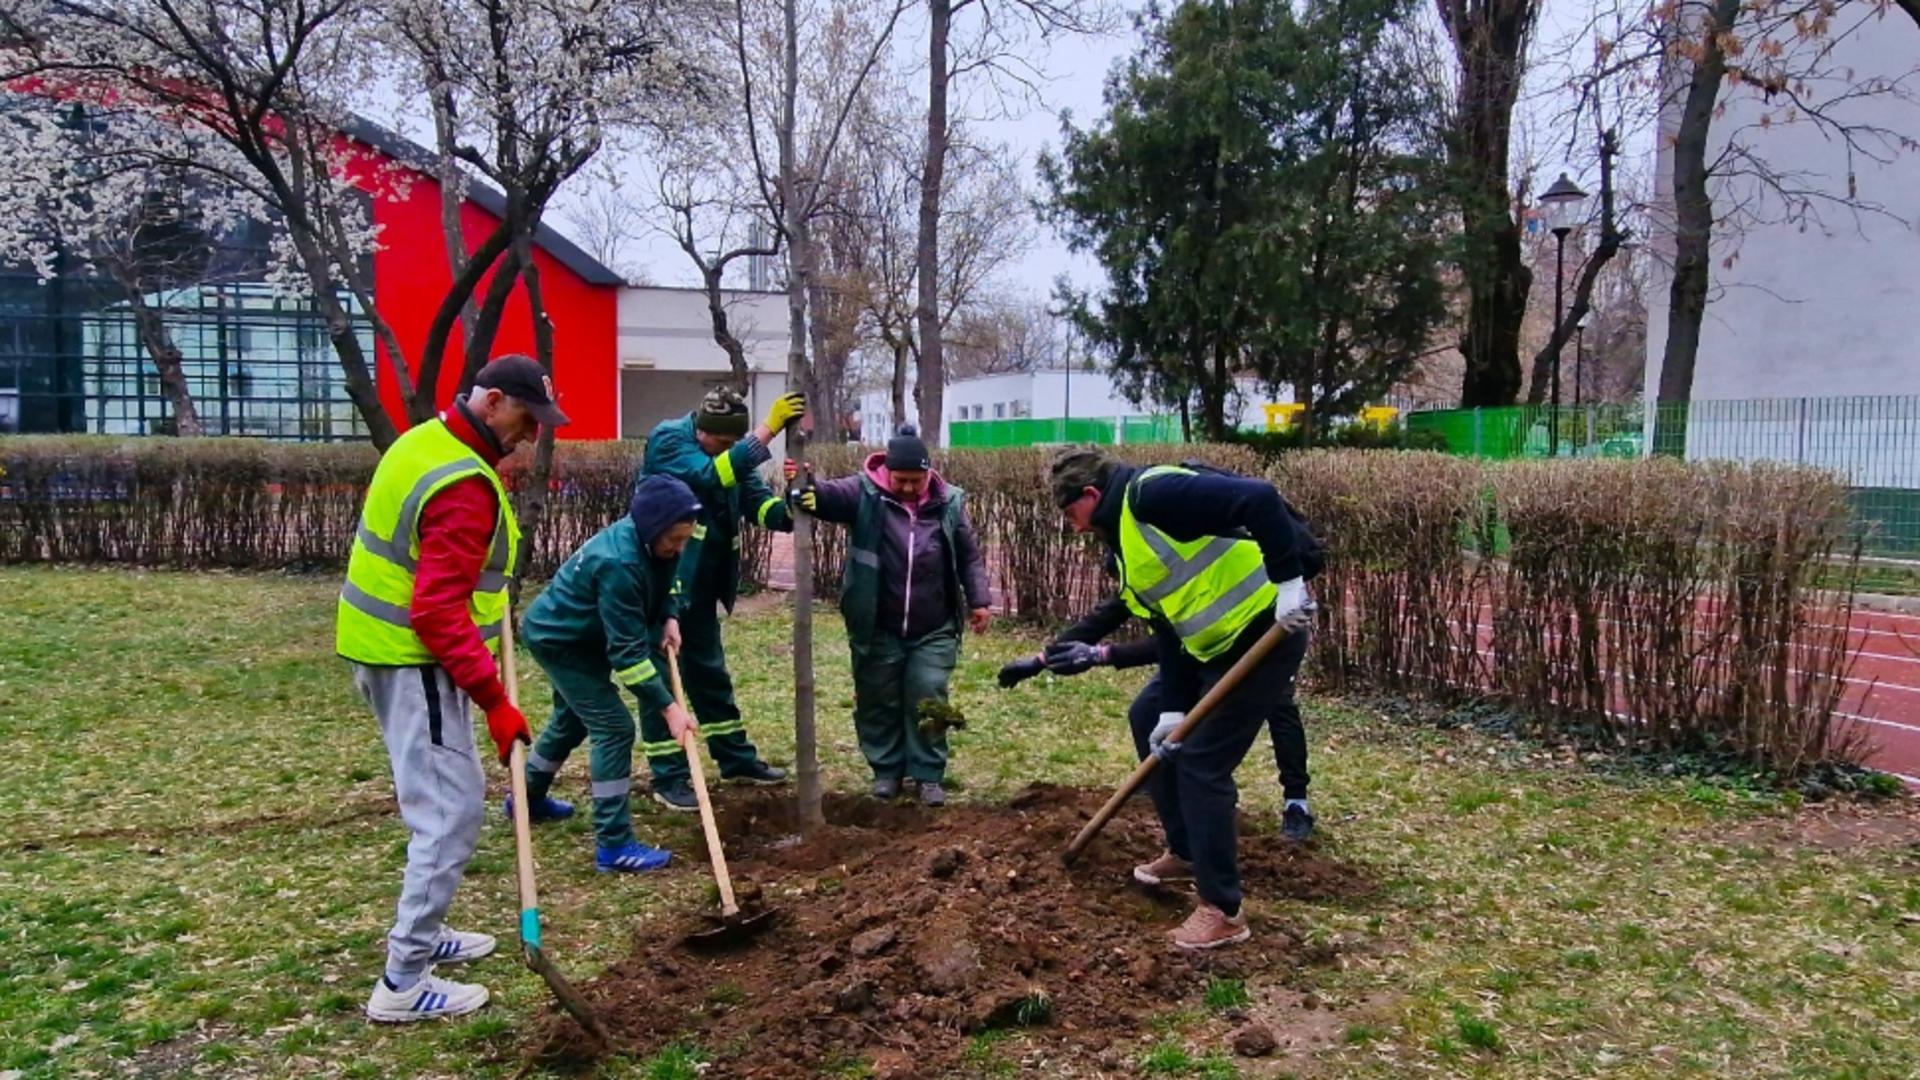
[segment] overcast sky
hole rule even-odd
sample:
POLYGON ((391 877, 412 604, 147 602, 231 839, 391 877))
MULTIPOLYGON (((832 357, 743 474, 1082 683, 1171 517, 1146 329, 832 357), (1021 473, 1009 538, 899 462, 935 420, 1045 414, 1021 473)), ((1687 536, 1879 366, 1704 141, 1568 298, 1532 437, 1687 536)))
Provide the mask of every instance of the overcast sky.
MULTIPOLYGON (((1108 36, 1068 36, 1028 53, 1046 76, 1037 103, 1016 116, 976 122, 988 136, 1004 141, 1022 157, 1022 174, 1031 189, 1038 189, 1034 165, 1042 151, 1059 146, 1061 113, 1070 113, 1076 126, 1087 127, 1102 116, 1102 91, 1108 72, 1140 45, 1130 14, 1145 5, 1131 0, 1122 0, 1127 11, 1118 30, 1108 36)), ((1561 44, 1591 9, 1594 0, 1549 0, 1537 36, 1536 59, 1541 61, 1530 74, 1530 91, 1517 114, 1516 155, 1531 154, 1535 159, 1536 189, 1550 182, 1563 166, 1565 143, 1548 135, 1565 100, 1552 87, 1565 79, 1565 64, 1550 58, 1566 53, 1561 44)), ((1046 299, 1056 277, 1064 273, 1081 285, 1093 284, 1098 274, 1090 259, 1071 255, 1049 228, 1034 220, 1032 249, 1004 272, 1003 291, 1019 298, 1046 299)), ((628 256, 652 282, 671 286, 699 283, 685 255, 666 238, 652 234, 627 246, 628 256)), ((564 232, 570 230, 564 209, 590 191, 595 181, 583 173, 559 196, 547 222, 564 232)), ((922 49, 921 27, 902 24, 902 48, 922 49)), ((639 181, 626 189, 634 199, 643 199, 651 184, 639 181)), ((1431 2, 1419 5, 1420 18, 1438 26, 1431 2)), ((1585 179, 1589 188, 1597 185, 1575 168, 1576 179, 1585 179)), ((1650 144, 1628 147, 1629 158, 1650 144)), ((923 85, 923 73, 911 77, 923 85)))

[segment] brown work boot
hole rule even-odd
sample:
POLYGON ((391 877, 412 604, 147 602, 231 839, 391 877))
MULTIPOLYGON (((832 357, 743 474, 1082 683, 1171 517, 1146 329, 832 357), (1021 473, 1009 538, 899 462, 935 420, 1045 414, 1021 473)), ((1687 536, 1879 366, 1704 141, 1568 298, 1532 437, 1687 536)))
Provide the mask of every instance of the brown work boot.
POLYGON ((1244 912, 1230 919, 1218 908, 1202 901, 1180 927, 1171 932, 1172 942, 1180 948, 1191 950, 1207 950, 1243 942, 1251 938, 1251 931, 1247 924, 1244 912))
POLYGON ((1169 851, 1151 862, 1136 866, 1133 871, 1134 880, 1146 885, 1157 886, 1177 882, 1188 882, 1194 879, 1192 864, 1169 851))

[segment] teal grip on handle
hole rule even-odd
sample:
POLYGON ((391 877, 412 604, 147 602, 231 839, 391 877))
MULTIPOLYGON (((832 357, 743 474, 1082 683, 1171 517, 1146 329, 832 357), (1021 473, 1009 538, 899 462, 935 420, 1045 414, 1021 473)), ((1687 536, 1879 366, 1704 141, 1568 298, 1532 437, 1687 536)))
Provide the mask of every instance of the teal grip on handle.
POLYGON ((521 917, 520 936, 524 945, 536 949, 540 947, 541 930, 538 909, 532 908, 521 911, 521 917))

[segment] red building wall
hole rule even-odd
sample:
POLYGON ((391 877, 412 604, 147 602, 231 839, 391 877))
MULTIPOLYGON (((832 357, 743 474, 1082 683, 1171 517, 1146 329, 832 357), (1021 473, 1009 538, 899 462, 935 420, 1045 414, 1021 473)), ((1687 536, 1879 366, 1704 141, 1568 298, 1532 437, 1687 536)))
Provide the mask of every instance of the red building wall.
MULTIPOLYGON (((559 438, 579 440, 610 439, 618 437, 617 287, 591 284, 537 245, 535 259, 555 338, 553 365, 555 390, 572 423, 558 431, 559 438)), ((374 262, 376 301, 415 370, 435 313, 452 282, 441 230, 439 183, 430 177, 412 172, 402 184, 389 174, 376 173, 368 185, 374 192, 374 221, 383 228, 374 262)), ((535 353, 531 309, 522 282, 512 292, 493 344, 492 354, 535 353)), ((408 423, 386 343, 377 341, 379 390, 389 413, 404 430, 408 423)), ((441 369, 435 403, 446 408, 457 390, 462 370, 461 334, 456 323, 441 369)), ((469 199, 462 207, 461 224, 470 250, 481 245, 499 219, 469 199)), ((485 295, 491 275, 475 291, 476 304, 485 295)))

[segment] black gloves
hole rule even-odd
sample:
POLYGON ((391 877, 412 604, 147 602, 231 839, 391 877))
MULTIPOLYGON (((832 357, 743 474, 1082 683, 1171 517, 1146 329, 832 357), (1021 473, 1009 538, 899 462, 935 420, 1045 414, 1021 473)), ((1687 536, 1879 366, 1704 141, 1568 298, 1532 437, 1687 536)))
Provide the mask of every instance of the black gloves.
POLYGON ((1107 663, 1107 648, 1076 641, 1049 643, 1045 648, 1043 656, 1046 669, 1058 675, 1075 675, 1107 663))
POLYGON ((1036 676, 1046 669, 1046 664, 1040 656, 1034 656, 1011 662, 1001 668, 998 677, 1000 688, 1009 689, 1028 679, 1036 676))

